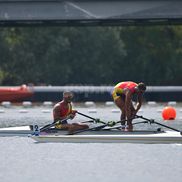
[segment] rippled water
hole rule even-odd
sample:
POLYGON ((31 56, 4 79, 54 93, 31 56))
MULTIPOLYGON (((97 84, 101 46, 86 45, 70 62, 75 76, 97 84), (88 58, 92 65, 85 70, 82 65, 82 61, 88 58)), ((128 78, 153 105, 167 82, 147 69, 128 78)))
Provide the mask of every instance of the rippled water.
MULTIPOLYGON (((73 182, 91 182, 95 181, 112 182, 124 181, 127 182, 134 182, 138 181, 143 182, 149 181, 166 182, 168 181, 177 182, 181 181, 182 175, 182 145, 172 144, 166 144, 162 145, 156 144, 149 145, 149 144, 87 144, 46 143, 40 143, 38 144, 29 138, 23 137, 0 137, 0 178, 2 182, 13 182, 11 181, 26 182, 50 181, 59 182, 57 181, 66 182, 70 181, 73 182)), ((20 106, 13 106, 9 108, 0 107, 0 127, 33 124, 43 125, 51 122, 52 118, 52 108, 40 106, 36 106, 29 108, 24 108, 20 106)), ((106 106, 102 103, 92 107, 85 107, 84 104, 74 104, 77 110, 93 117, 100 118, 105 121, 110 120, 118 120, 120 115, 115 106, 106 106)), ((165 104, 161 105, 160 104, 154 106, 144 105, 138 114, 142 115, 148 118, 153 118, 157 121, 167 125, 175 127, 182 130, 182 115, 181 104, 176 104, 177 117, 175 121, 163 122, 161 116, 161 111, 165 104)), ((76 121, 88 120, 82 116, 77 116, 76 121)), ((147 125, 136 125, 137 128, 152 127, 147 125)))

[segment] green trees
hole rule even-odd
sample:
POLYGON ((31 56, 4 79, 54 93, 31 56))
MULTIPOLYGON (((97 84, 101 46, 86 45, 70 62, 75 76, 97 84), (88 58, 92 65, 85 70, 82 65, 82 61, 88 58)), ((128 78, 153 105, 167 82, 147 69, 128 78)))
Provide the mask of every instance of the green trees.
POLYGON ((181 85, 180 81, 182 78, 182 74, 180 74, 182 63, 181 45, 182 35, 182 27, 178 26, 174 27, 165 26, 165 27, 160 27, 135 27, 124 29, 121 34, 121 37, 124 41, 126 46, 126 50, 128 50, 127 54, 126 59, 129 63, 134 63, 134 66, 130 68, 133 75, 138 81, 142 79, 146 82, 151 85, 181 85), (137 73, 132 69, 137 69, 138 71, 137 73))
POLYGON ((114 84, 123 80, 144 81, 148 85, 181 85, 182 76, 181 72, 182 68, 182 26, 155 26, 151 27, 48 27, 14 28, 0 28, 0 85, 19 85, 25 83, 33 83, 36 85, 43 84, 50 85, 93 84, 93 85, 114 84))

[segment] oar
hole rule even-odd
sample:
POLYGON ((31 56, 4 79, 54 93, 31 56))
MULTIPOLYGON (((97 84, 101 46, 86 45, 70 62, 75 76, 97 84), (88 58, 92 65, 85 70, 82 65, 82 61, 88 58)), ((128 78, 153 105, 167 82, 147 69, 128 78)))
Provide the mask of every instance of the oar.
MULTIPOLYGON (((51 124, 49 124, 41 128, 40 131, 44 131, 50 128, 56 124, 58 122, 54 122, 51 124)), ((85 121, 80 123, 89 123, 90 122, 91 123, 95 121, 92 120, 88 120, 90 121, 85 121)), ((60 121, 61 122, 63 122, 69 119, 69 118, 70 117, 66 118, 60 121)))
MULTIPOLYGON (((140 121, 142 122, 137 122, 131 124, 133 125, 145 123, 148 123, 148 121, 140 121)), ((109 128, 106 130, 119 129, 121 128, 121 126, 114 126, 116 127, 109 128)), ((136 119, 138 118, 133 118, 136 119)))
POLYGON ((167 128, 181 133, 182 135, 182 131, 179 130, 172 127, 170 127, 168 126, 155 121, 152 119, 144 118, 146 117, 136 115, 138 119, 139 118, 143 119, 149 122, 150 123, 154 123, 167 128))
MULTIPOLYGON (((145 123, 148 123, 148 121, 140 121, 142 122, 137 122, 131 124, 133 125, 145 123)), ((122 128, 120 127, 122 126, 114 126, 116 127, 108 128, 107 129, 107 130, 118 129, 122 128)), ((132 119, 137 119, 139 117, 137 116, 134 118, 132 119)))
POLYGON ((134 125, 139 124, 148 123, 148 121, 142 121, 140 122, 136 122, 131 125, 134 125))
MULTIPOLYGON (((109 126, 113 125, 114 126, 116 124, 123 122, 128 121, 128 119, 124 119, 116 122, 109 122, 102 125, 91 128, 80 130, 74 132, 68 135, 72 135, 80 133, 87 131, 95 130, 99 130, 107 126, 109 126)), ((131 119, 135 119, 136 117, 137 116, 130 118, 131 119)))
POLYGON ((93 120, 90 120, 81 122, 82 123, 95 123, 95 121, 93 120))
POLYGON ((77 111, 78 114, 93 120, 97 123, 107 124, 105 122, 101 121, 99 120, 101 119, 97 119, 87 115, 79 112, 77 111))
MULTIPOLYGON (((50 128, 56 124, 58 122, 56 121, 52 123, 45 126, 41 128, 40 129, 41 132, 46 130, 50 128)), ((66 117, 68 118, 65 118, 59 121, 59 123, 63 122, 69 119, 71 117, 66 117)))
MULTIPOLYGON (((102 123, 106 124, 98 119, 93 118, 89 116, 79 112, 77 112, 77 113, 90 119, 93 119, 88 121, 87 121, 81 123, 93 122, 93 120, 100 123, 102 123)), ((51 124, 49 124, 45 126, 40 129, 41 132, 46 130, 50 128, 56 124, 58 122, 54 122, 51 124)), ((60 121, 61 122, 63 122, 67 120, 68 119, 70 119, 69 115, 68 117, 60 121)))

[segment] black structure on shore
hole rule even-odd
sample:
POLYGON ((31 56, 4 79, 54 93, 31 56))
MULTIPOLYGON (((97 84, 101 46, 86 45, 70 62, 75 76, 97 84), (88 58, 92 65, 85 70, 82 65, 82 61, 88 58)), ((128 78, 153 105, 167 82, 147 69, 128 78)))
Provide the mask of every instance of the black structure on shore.
MULTIPOLYGON (((113 86, 36 86, 34 87, 30 87, 34 94, 30 101, 37 102, 47 101, 51 101, 55 102, 60 100, 61 98, 62 100, 62 93, 65 91, 70 91, 74 92, 75 96, 75 101, 77 102, 90 101, 103 102, 108 101, 112 101, 111 93, 113 89, 113 86)), ((182 86, 148 86, 146 91, 144 95, 144 101, 155 101, 159 102, 174 101, 178 101, 178 102, 182 101, 182 86)))
POLYGON ((182 24, 182 4, 181 0, 116 0, 112 1, 106 0, 0 0, 0 26, 41 26, 45 25, 51 26, 55 25, 70 26, 102 26, 125 25, 151 25, 182 24))

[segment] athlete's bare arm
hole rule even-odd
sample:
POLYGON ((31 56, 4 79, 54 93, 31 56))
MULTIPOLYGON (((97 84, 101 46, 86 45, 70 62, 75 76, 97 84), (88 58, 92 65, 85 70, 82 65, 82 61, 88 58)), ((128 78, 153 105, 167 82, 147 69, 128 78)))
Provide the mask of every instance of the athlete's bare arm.
POLYGON ((53 109, 54 121, 56 121, 62 119, 60 116, 60 108, 59 104, 56 104, 53 109))
POLYGON ((141 107, 143 98, 141 93, 139 93, 137 97, 137 101, 136 110, 136 114, 138 111, 141 107))

